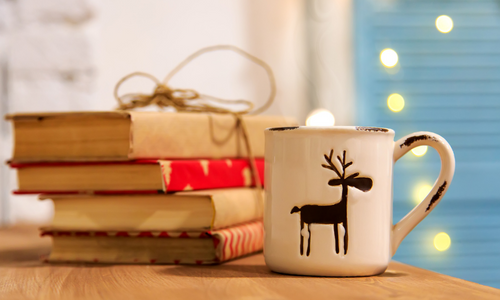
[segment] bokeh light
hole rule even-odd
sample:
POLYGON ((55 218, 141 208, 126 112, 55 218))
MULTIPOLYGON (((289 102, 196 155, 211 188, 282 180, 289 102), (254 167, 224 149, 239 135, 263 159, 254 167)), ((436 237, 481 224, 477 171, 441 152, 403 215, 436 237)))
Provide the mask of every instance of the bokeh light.
POLYGON ((426 145, 422 146, 419 146, 412 149, 411 151, 415 156, 420 157, 426 154, 427 150, 428 150, 428 146, 424 146, 426 145))
POLYGON ((435 248, 439 251, 445 251, 449 248, 451 244, 451 240, 450 236, 447 233, 443 232, 439 232, 434 238, 434 239, 433 243, 435 248))
POLYGON ((390 68, 395 67, 398 62, 398 55, 395 50, 388 48, 383 50, 382 50, 380 54, 380 58, 381 62, 385 67, 390 68))
POLYGON ((405 101, 403 97, 399 94, 395 93, 389 96, 387 100, 387 104, 390 110, 394 112, 399 112, 403 109, 405 105, 405 101))
POLYGON ((319 108, 321 109, 316 109, 310 112, 306 120, 306 126, 334 126, 335 124, 335 119, 332 113, 329 111, 325 109, 319 108))
POLYGON ((423 200, 424 200, 427 195, 429 194, 432 189, 432 186, 428 184, 424 184, 417 186, 417 187, 415 191, 414 196, 415 203, 419 203, 423 200))
POLYGON ((453 28, 454 24, 453 25, 453 20, 448 16, 446 15, 442 15, 438 17, 435 22, 436 28, 442 33, 446 33, 450 32, 453 28))

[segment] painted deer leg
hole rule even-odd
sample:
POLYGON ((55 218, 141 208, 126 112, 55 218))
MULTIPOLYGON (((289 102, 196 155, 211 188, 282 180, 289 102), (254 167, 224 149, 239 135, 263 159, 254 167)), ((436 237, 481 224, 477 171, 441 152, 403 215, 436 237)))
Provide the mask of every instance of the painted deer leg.
POLYGON ((338 223, 334 223, 333 226, 334 230, 335 244, 335 250, 338 255, 339 253, 339 246, 338 229, 338 223))
POLYGON ((308 223, 307 226, 309 235, 308 236, 308 244, 307 251, 306 255, 309 256, 310 254, 310 248, 311 236, 310 225, 312 224, 308 223))
POLYGON ((348 254, 347 253, 348 247, 348 229, 347 220, 345 220, 344 224, 343 222, 344 232, 345 230, 344 235, 344 255, 348 254))
POLYGON ((300 254, 302 257, 303 253, 303 247, 304 241, 303 232, 302 232, 304 228, 304 223, 301 219, 301 223, 300 238, 300 254))

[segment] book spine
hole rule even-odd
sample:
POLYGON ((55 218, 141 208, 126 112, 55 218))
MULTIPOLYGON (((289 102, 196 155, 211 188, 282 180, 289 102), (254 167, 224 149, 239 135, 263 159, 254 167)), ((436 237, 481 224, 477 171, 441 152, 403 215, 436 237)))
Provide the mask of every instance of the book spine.
POLYGON ((212 230, 220 229, 261 219, 263 218, 264 201, 264 195, 262 191, 254 188, 237 188, 235 189, 221 189, 211 195, 212 201, 215 214, 214 215, 212 223, 212 230))
MULTIPOLYGON (((242 159, 228 159, 224 160, 159 160, 161 168, 164 190, 166 192, 225 188, 238 187, 249 187, 255 185, 248 160, 242 159)), ((264 159, 257 159, 256 164, 261 182, 263 182, 264 170, 264 159)))
MULTIPOLYGON (((171 159, 194 158, 234 158, 247 156, 245 146, 238 130, 235 130, 236 120, 232 115, 196 113, 148 113, 131 111, 130 115, 132 120, 130 144, 129 159, 145 159, 166 158, 171 159)), ((244 120, 248 133, 248 138, 255 157, 264 157, 264 129, 271 127, 293 126, 297 124, 294 118, 277 116, 244 116, 244 120)))
POLYGON ((219 262, 222 262, 263 250, 263 234, 264 234, 262 221, 257 221, 238 226, 212 232, 212 236, 215 238, 214 243, 216 250, 216 255, 219 262))

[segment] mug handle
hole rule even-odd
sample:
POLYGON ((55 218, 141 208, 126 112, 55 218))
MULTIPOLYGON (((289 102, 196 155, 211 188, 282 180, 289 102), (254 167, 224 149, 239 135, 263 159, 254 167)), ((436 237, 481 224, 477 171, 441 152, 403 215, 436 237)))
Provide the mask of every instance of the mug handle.
POLYGON ((394 163, 410 150, 416 147, 424 145, 433 147, 439 154, 441 161, 441 168, 440 173, 431 190, 427 196, 418 205, 396 224, 392 228, 391 256, 394 255, 401 242, 415 226, 423 220, 434 208, 440 201, 449 187, 453 177, 455 168, 455 160, 453 150, 445 139, 435 133, 427 132, 418 132, 407 135, 395 142, 393 159, 394 163))

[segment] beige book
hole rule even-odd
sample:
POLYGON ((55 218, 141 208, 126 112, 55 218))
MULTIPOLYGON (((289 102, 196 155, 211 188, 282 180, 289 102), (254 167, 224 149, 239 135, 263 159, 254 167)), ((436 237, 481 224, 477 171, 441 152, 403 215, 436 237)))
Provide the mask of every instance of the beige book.
MULTIPOLYGON (((242 139, 234 130, 236 121, 233 115, 197 113, 148 112, 109 111, 104 112, 30 113, 7 115, 5 119, 12 120, 14 129, 14 145, 13 162, 55 161, 77 161, 151 159, 168 158, 231 158, 248 156, 242 139)), ((298 124, 293 118, 277 116, 244 116, 244 120, 255 157, 264 157, 264 130, 269 127, 290 126, 298 124)))
POLYGON ((67 231, 63 232, 44 228, 41 235, 52 237, 53 245, 51 253, 47 260, 51 262, 119 263, 144 264, 216 264, 262 250, 263 244, 263 226, 262 221, 255 221, 219 230, 199 232, 127 232, 123 231, 117 232, 99 232, 67 231))
POLYGON ((263 214, 263 197, 259 197, 260 190, 249 188, 235 188, 213 190, 182 192, 170 194, 126 194, 104 195, 41 195, 40 200, 50 199, 54 202, 55 212, 51 228, 53 230, 72 231, 76 230, 83 231, 199 231, 219 229, 255 220, 261 219, 263 214))

